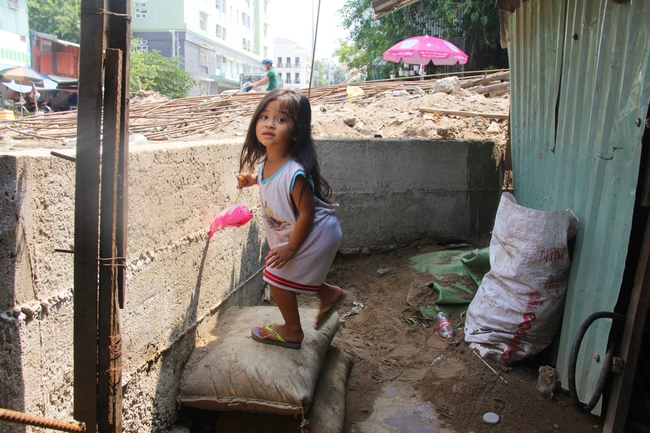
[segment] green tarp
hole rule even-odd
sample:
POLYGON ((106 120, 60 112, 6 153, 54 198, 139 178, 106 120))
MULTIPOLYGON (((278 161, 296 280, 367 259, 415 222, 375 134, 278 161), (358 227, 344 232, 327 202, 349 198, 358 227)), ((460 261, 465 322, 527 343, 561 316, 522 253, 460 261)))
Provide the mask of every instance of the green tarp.
POLYGON ((421 272, 426 272, 432 275, 434 280, 428 285, 438 292, 438 299, 437 304, 469 304, 481 283, 483 276, 490 270, 489 255, 489 247, 478 250, 467 251, 459 250, 446 250, 433 252, 420 255, 411 258, 413 268, 421 272))

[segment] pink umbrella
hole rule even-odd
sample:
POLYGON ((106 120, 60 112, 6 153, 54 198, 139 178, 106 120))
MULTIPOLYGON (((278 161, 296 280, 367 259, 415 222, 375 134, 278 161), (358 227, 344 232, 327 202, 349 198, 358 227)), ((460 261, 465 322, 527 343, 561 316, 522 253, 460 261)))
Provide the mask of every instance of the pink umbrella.
POLYGON ((432 61, 434 65, 453 65, 457 63, 463 64, 467 63, 468 56, 455 45, 450 42, 442 39, 426 35, 424 36, 418 36, 409 38, 398 43, 383 53, 383 59, 390 62, 397 63, 401 61, 406 64, 419 65, 425 65, 432 61))

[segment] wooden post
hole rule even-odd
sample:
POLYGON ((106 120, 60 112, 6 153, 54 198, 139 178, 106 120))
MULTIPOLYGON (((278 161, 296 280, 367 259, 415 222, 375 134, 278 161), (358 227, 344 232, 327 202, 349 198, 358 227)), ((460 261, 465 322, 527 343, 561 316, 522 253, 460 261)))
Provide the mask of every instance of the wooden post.
POLYGON ((85 423, 88 432, 95 432, 97 419, 97 318, 98 256, 99 176, 102 97, 102 69, 104 41, 104 0, 81 0, 81 29, 80 52, 79 91, 77 131, 75 191, 74 306, 74 418, 85 423))
POLYGON ((122 367, 119 298, 118 294, 117 273, 118 265, 116 253, 118 170, 121 150, 120 146, 122 78, 122 50, 108 48, 106 52, 105 67, 103 136, 101 182, 100 255, 99 286, 99 337, 98 364, 99 368, 98 385, 98 425, 100 433, 122 432, 122 398, 121 371, 122 367))
MULTIPOLYGON (((650 306, 650 215, 645 222, 645 232, 638 257, 636 270, 624 328, 620 343, 619 356, 624 360, 623 373, 614 375, 607 408, 605 422, 603 428, 603 433, 622 433, 625 429, 631 396, 648 313, 650 306)), ((641 164, 645 164, 645 173, 643 178, 639 179, 638 206, 634 212, 650 207, 650 153, 641 164)), ((642 139, 645 146, 646 137, 642 139)))

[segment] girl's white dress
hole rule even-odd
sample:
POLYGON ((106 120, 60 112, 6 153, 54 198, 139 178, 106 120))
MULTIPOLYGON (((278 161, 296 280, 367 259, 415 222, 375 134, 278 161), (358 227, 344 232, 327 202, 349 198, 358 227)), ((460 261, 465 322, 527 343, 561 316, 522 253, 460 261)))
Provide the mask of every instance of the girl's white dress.
MULTIPOLYGON (((267 283, 286 290, 303 293, 316 293, 322 284, 338 250, 342 235, 338 218, 336 214, 337 205, 326 203, 314 196, 315 206, 315 216, 311 230, 307 238, 297 252, 281 269, 265 267, 263 277, 267 283)), ((258 172, 261 208, 268 243, 271 248, 287 244, 296 224, 298 214, 294 212, 291 195, 297 176, 306 177, 306 172, 300 164, 291 159, 286 163, 271 177, 263 179, 264 164, 260 165, 258 172)))

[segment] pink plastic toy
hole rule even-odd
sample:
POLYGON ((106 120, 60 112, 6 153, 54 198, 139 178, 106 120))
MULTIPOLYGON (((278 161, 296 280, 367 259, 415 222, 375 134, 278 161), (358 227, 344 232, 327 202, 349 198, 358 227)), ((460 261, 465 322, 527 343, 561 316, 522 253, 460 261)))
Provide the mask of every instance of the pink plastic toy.
POLYGON ((211 228, 209 234, 209 238, 211 239, 216 230, 225 228, 226 227, 240 227, 252 219, 253 215, 243 204, 231 204, 216 216, 211 225, 211 228))

